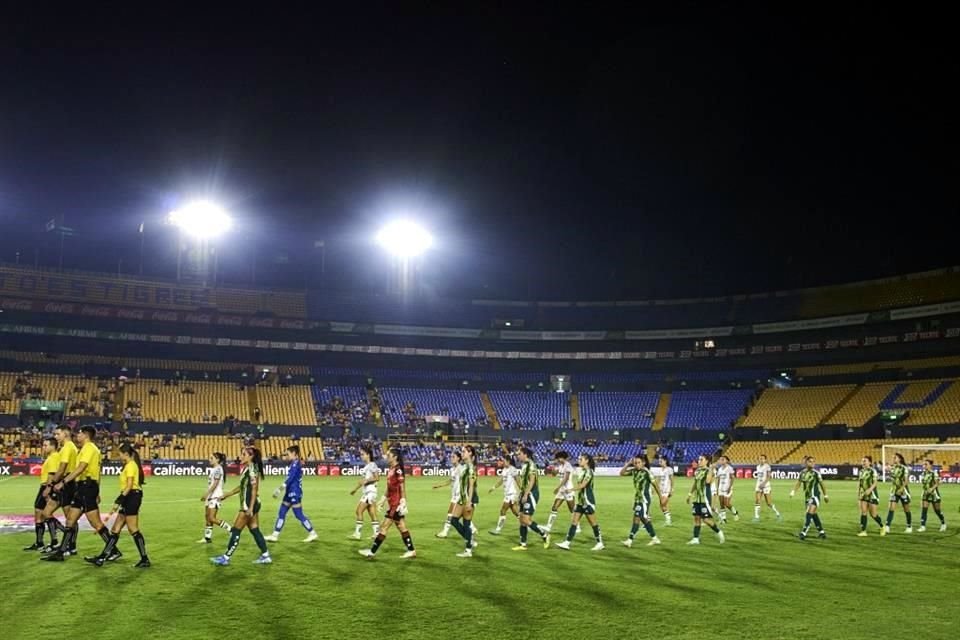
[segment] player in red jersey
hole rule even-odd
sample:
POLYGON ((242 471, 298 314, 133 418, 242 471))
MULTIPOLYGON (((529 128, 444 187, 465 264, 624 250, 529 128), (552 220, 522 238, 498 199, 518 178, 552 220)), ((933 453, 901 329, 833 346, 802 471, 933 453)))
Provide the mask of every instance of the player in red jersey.
POLYGON ((409 530, 406 525, 405 518, 407 511, 405 488, 405 475, 403 467, 402 453, 399 448, 391 448, 386 455, 389 467, 387 475, 387 493, 385 497, 388 508, 378 533, 370 549, 365 549, 358 551, 362 555, 372 559, 385 539, 386 535, 394 522, 397 526, 407 550, 402 557, 407 558, 416 558, 416 553, 409 530))

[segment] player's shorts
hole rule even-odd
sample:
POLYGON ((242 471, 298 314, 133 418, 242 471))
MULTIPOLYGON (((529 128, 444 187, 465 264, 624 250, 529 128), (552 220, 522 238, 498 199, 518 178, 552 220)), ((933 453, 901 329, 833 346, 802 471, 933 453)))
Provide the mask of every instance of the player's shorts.
POLYGON ((727 488, 723 488, 718 490, 717 495, 721 498, 732 498, 732 486, 727 488))
POLYGON ((302 503, 302 493, 286 493, 283 498, 283 502, 293 505, 302 503))
POLYGON ((587 503, 588 504, 577 504, 574 509, 574 513, 579 513, 585 515, 593 515, 595 512, 595 506, 591 504, 587 503))
POLYGON ((809 507, 813 506, 819 508, 820 504, 820 496, 812 496, 806 500, 806 506, 809 507))
POLYGON ((875 505, 879 505, 879 499, 878 495, 875 490, 874 492, 865 496, 860 498, 860 501, 868 504, 875 505))
POLYGON ((458 491, 456 492, 451 494, 451 498, 450 503, 454 505, 460 504, 460 492, 458 491))
POLYGON ((575 493, 571 490, 569 491, 562 491, 556 495, 556 500, 561 500, 565 502, 570 502, 575 500, 575 493))
POLYGON ((765 485, 761 485, 758 483, 755 488, 755 493, 760 493, 764 495, 770 495, 772 491, 772 486, 768 483, 765 485))
POLYGON ((909 491, 906 491, 902 494, 890 493, 890 503, 900 503, 904 505, 909 505, 911 501, 911 497, 909 491))
POLYGON ((645 520, 649 519, 649 502, 643 501, 645 502, 635 502, 633 510, 634 512, 634 517, 639 518, 645 520))
POLYGON ((391 520, 395 522, 400 522, 406 515, 399 515, 399 506, 396 507, 390 506, 385 514, 385 518, 391 520))
POLYGON ((930 493, 924 493, 922 499, 923 502, 931 503, 933 504, 942 502, 941 496, 938 490, 935 491, 930 493))
POLYGON ((64 484, 62 489, 58 493, 59 499, 58 503, 63 506, 70 506, 77 489, 77 484, 75 480, 64 484))
POLYGON ((71 508, 80 509, 82 513, 87 513, 99 509, 98 498, 99 500, 99 483, 91 480, 77 482, 76 490, 70 504, 71 508))
POLYGON ((503 502, 505 504, 512 505, 517 503, 519 499, 519 495, 516 493, 509 493, 504 495, 503 502))
POLYGON ((41 485, 36 496, 34 506, 35 510, 45 510, 47 502, 47 498, 44 496, 44 492, 48 485, 41 485))
MULTIPOLYGON (((253 505, 252 510, 254 515, 258 514, 261 508, 261 502, 258 496, 258 498, 253 505)), ((246 511, 249 506, 246 502, 242 502, 240 511, 246 511)))
POLYGON ((521 513, 525 515, 532 516, 534 515, 536 510, 537 504, 537 500, 532 494, 528 496, 526 501, 521 504, 521 513))
MULTIPOLYGON (((479 504, 479 496, 477 492, 474 492, 472 497, 470 501, 471 505, 475 506, 479 504)), ((457 504, 462 507, 466 505, 466 501, 461 499, 457 504)))
POLYGON ((702 518, 712 518, 713 514, 708 503, 694 502, 692 505, 692 516, 698 516, 702 518))
POLYGON ((129 494, 125 497, 118 498, 118 503, 120 506, 118 513, 125 516, 135 516, 139 514, 143 496, 142 491, 135 490, 128 493, 129 494))
POLYGON ((222 496, 215 496, 209 498, 206 502, 206 508, 211 509, 218 510, 221 506, 222 496))
POLYGON ((359 502, 360 504, 369 505, 373 505, 377 503, 378 497, 376 493, 365 493, 360 496, 359 502))

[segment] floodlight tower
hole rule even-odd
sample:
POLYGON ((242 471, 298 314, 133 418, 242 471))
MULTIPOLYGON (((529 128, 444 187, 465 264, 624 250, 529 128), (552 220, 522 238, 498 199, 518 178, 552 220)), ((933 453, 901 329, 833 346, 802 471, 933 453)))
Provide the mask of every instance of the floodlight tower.
POLYGON ((209 271, 208 258, 213 253, 213 284, 216 285, 218 260, 215 248, 211 247, 213 240, 229 231, 233 225, 233 221, 229 214, 219 205, 206 199, 191 202, 180 208, 171 212, 168 216, 168 222, 178 228, 177 273, 177 281, 181 279, 181 260, 185 236, 194 242, 194 248, 198 254, 198 269, 203 275, 204 285, 209 271))
POLYGON ((418 263, 418 258, 433 246, 434 240, 432 235, 420 225, 410 220, 397 220, 386 225, 376 234, 376 242, 381 247, 392 257, 390 276, 388 283, 388 291, 406 296, 415 288, 418 263))

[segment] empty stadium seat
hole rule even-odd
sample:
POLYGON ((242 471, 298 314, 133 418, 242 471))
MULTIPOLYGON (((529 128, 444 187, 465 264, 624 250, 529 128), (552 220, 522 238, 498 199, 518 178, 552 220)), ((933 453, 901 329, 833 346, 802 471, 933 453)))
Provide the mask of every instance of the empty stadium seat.
POLYGON ((651 427, 660 393, 654 392, 580 392, 577 396, 579 404, 581 420, 581 428, 586 430, 603 429, 640 428, 647 429, 651 427))

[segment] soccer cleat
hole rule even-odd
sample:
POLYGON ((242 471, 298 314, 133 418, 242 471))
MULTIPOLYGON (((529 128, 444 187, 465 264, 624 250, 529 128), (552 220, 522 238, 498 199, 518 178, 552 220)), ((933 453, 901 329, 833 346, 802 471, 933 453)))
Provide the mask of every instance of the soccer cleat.
POLYGON ((724 544, 725 540, 725 536, 724 532, 721 530, 717 532, 717 537, 720 544, 724 544))
POLYGON ((437 538, 447 538, 449 535, 447 531, 442 531, 435 534, 436 539, 437 538))
POLYGON ((699 545, 701 544, 699 538, 694 538, 692 539, 685 544, 689 545, 699 545))
POLYGON ((462 552, 455 555, 458 557, 461 558, 469 558, 473 556, 472 550, 471 549, 467 549, 462 552))
POLYGON ((601 542, 597 542, 591 549, 591 551, 600 551, 604 549, 605 545, 601 542))
POLYGON ((374 552, 369 549, 362 549, 358 551, 359 555, 369 558, 373 559, 375 555, 374 552))
POLYGON ((738 521, 737 522, 741 519, 740 518, 739 514, 735 514, 734 517, 734 521, 738 521))
POLYGON ((926 527, 922 525, 916 530, 920 533, 922 533, 926 531, 926 527))
POLYGON ((52 545, 47 545, 40 548, 39 551, 42 554, 47 554, 51 553, 57 549, 57 545, 56 545, 50 544, 52 545))
POLYGON ((904 533, 909 534, 910 534, 913 532, 913 528, 908 526, 908 527, 905 528, 904 533))
POLYGON ((501 535, 501 530, 497 529, 493 529, 495 530, 490 530, 487 532, 491 535, 497 536, 501 535))
POLYGON ((356 532, 349 536, 348 535, 348 539, 356 540, 360 540, 362 539, 362 535, 360 532, 356 532))
POLYGON ((549 549, 551 540, 551 537, 549 532, 547 532, 543 537, 543 545, 544 549, 549 549))
POLYGON ((880 535, 881 537, 885 537, 887 534, 887 528, 883 526, 880 529, 880 535))
POLYGON ((121 558, 123 554, 119 551, 115 549, 110 555, 106 557, 106 561, 113 562, 121 558))
POLYGON ((212 543, 212 539, 210 538, 205 538, 205 537, 198 540, 195 542, 198 544, 208 544, 212 543))
POLYGON ((941 532, 945 532, 947 531, 947 527, 946 523, 944 523, 940 525, 939 530, 941 532))
MULTIPOLYGON (((414 550, 409 550, 402 554, 401 558, 406 559, 413 559, 417 557, 416 551, 414 550)), ((472 556, 472 551, 471 554, 472 556)))
POLYGON ((102 556, 84 556, 84 561, 90 564, 94 565, 98 567, 103 567, 105 560, 102 556))
POLYGON ((556 547, 563 550, 570 550, 570 541, 566 540, 561 541, 563 542, 557 543, 555 545, 556 547))
POLYGON ((798 534, 798 538, 802 541, 806 539, 806 535, 803 531, 798 534))
POLYGON ((633 539, 628 538, 628 539, 623 540, 621 544, 626 547, 628 548, 632 548, 633 543, 633 539))
POLYGON ((316 541, 318 539, 318 535, 315 530, 309 533, 307 537, 303 540, 304 543, 308 543, 316 541))
POLYGON ((272 559, 268 553, 263 553, 258 558, 253 561, 253 564, 272 564, 272 559))
POLYGON ((264 540, 268 542, 278 542, 279 540, 279 535, 277 532, 273 532, 273 533, 269 535, 264 537, 264 540))
POLYGON ((656 536, 654 536, 647 544, 646 546, 654 546, 659 545, 661 544, 661 540, 656 536))
POLYGON ((783 519, 782 515, 778 513, 775 517, 777 522, 782 522, 783 520, 783 519))
POLYGON ((511 551, 527 551, 527 546, 524 544, 523 544, 512 547, 511 551))
POLYGON ((139 562, 134 565, 135 568, 150 568, 151 564, 148 558, 142 558, 139 562))
POLYGON ((25 551, 37 551, 43 549, 43 545, 41 544, 34 543, 29 546, 22 549, 25 551))
POLYGON ((868 533, 865 531, 861 531, 857 534, 857 537, 868 537, 868 533))
POLYGON ((758 523, 762 520, 758 517, 753 517, 751 521, 751 522, 756 523, 758 523))
POLYGON ((42 555, 40 559, 43 561, 61 562, 65 560, 65 554, 58 551, 54 551, 53 553, 43 556, 42 555))
POLYGON ((70 549, 63 552, 64 557, 65 556, 74 556, 78 555, 78 553, 75 547, 70 549))
POLYGON ((230 558, 225 555, 221 555, 216 557, 210 558, 210 560, 214 565, 221 566, 228 566, 230 563, 230 558))
POLYGON ((827 537, 827 535, 825 531, 820 531, 818 535, 818 538, 821 539, 826 539, 827 537))
POLYGON ((890 526, 888 525, 884 525, 884 529, 885 533, 889 534, 890 532, 890 526))

